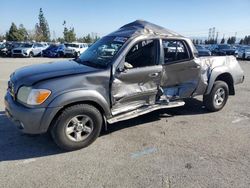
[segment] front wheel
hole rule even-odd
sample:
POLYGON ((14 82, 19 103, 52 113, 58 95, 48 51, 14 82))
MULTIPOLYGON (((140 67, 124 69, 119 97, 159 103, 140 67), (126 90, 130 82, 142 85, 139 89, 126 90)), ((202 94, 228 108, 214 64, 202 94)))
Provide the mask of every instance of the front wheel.
POLYGON ((32 52, 30 52, 29 55, 29 57, 34 57, 34 53, 32 52))
POLYGON ((61 148, 65 150, 70 151, 80 149, 86 147, 96 140, 100 133, 102 126, 102 116, 98 109, 93 106, 86 104, 79 104, 66 108, 57 119, 51 130, 52 137, 57 145, 61 148))
POLYGON ((203 100, 204 104, 209 111, 213 112, 221 110, 225 105, 227 101, 229 94, 228 84, 223 81, 216 81, 213 86, 212 90, 211 91, 208 95, 204 95, 203 98, 203 100))

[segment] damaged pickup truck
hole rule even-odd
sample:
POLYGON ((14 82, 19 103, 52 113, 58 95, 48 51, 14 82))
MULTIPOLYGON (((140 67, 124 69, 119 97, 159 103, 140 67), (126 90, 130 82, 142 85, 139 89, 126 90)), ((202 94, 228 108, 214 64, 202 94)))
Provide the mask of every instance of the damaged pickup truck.
POLYGON ((74 150, 88 146, 98 137, 103 126, 135 117, 155 110, 182 106, 186 103, 182 99, 203 95, 204 104, 209 111, 217 111, 222 109, 226 103, 229 95, 235 95, 234 85, 243 82, 244 78, 243 71, 234 56, 217 57, 198 57, 197 52, 190 39, 149 22, 139 20, 126 25, 97 41, 90 47, 77 59, 67 61, 28 66, 15 71, 10 77, 7 93, 5 97, 6 114, 24 133, 33 134, 38 134, 50 131, 54 140, 58 146, 66 150, 74 150))

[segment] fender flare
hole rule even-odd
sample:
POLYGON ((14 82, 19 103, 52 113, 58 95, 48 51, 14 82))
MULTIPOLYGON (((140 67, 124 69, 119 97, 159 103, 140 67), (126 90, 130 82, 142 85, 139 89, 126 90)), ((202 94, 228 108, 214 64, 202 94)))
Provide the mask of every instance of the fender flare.
POLYGON ((218 77, 219 76, 222 74, 226 74, 225 73, 230 75, 233 76, 230 73, 230 71, 228 67, 224 66, 218 66, 220 67, 215 67, 215 68, 211 70, 210 75, 208 81, 208 85, 206 90, 205 95, 208 95, 211 91, 214 84, 214 83, 218 77))

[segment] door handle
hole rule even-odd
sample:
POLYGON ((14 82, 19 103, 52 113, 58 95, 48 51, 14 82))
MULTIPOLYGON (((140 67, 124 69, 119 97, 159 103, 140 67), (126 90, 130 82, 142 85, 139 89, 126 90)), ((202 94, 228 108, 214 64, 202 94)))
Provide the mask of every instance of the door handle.
POLYGON ((151 73, 150 72, 149 77, 153 78, 158 76, 160 74, 158 73, 151 73))

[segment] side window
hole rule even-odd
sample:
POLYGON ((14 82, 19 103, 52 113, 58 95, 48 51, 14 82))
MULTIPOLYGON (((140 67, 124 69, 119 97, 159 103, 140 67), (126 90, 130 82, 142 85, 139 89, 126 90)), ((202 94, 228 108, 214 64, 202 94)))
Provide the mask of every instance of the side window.
POLYGON ((164 60, 165 64, 167 64, 178 61, 184 61, 189 59, 190 58, 187 47, 186 46, 184 42, 185 41, 175 40, 163 40, 164 56, 164 60))
POLYGON ((35 47, 43 47, 43 45, 38 43, 37 43, 35 47))
POLYGON ((137 43, 132 47, 126 56, 125 61, 133 66, 133 68, 149 66, 156 65, 157 51, 157 40, 145 40, 137 43))

